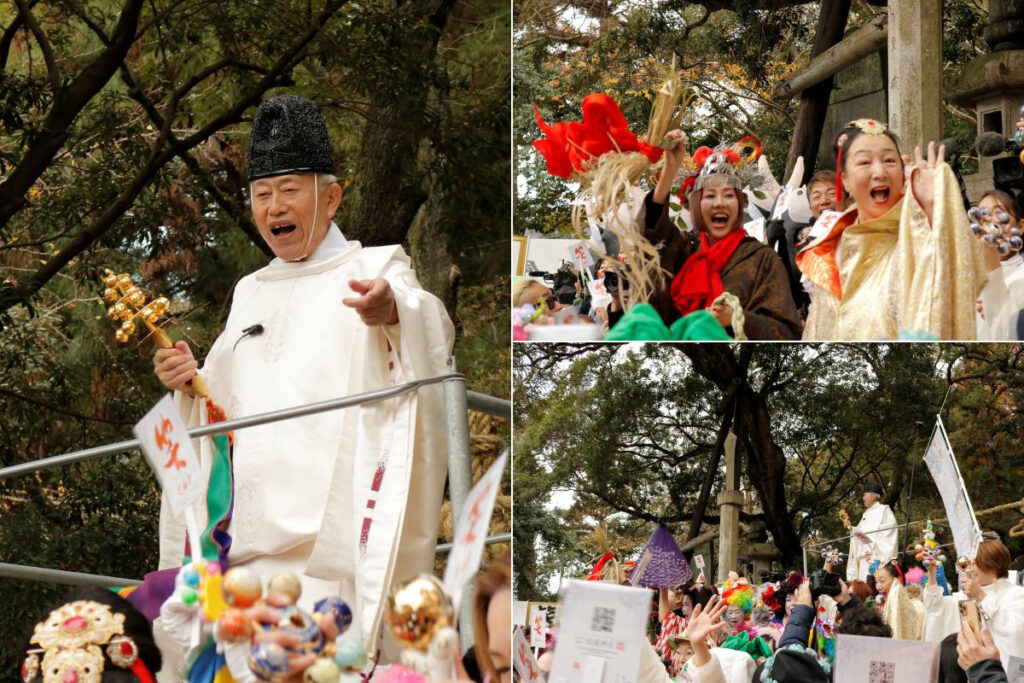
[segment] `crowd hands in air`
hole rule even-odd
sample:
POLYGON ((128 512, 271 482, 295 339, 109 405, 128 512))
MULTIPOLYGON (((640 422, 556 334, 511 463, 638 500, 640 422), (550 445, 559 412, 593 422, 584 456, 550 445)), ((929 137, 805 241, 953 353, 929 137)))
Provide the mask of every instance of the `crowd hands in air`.
POLYGON ((1024 220, 1019 193, 992 188, 981 195, 967 212, 957 176, 946 161, 946 148, 933 142, 909 155, 901 153, 897 138, 877 121, 862 119, 846 125, 834 140, 837 170, 820 170, 799 188, 800 165, 786 186, 779 186, 768 169, 736 154, 739 144, 690 158, 682 131, 671 131, 662 162, 654 167, 658 181, 642 202, 629 204, 633 226, 657 250, 661 277, 646 301, 632 300, 628 279, 632 261, 645 258, 618 246, 623 228, 609 229, 619 217, 590 218, 590 245, 594 266, 564 261, 561 271, 518 281, 513 292, 513 318, 516 339, 555 339, 560 332, 544 327, 564 323, 590 324, 596 337, 658 339, 660 333, 628 319, 633 304, 650 303, 666 327, 699 311, 721 326, 709 335, 707 328, 693 325, 670 333, 693 339, 807 340, 964 339, 995 340, 1021 339, 1024 334, 1024 259, 1021 254, 1024 220), (592 281, 602 281, 611 300, 594 302, 592 281))
MULTIPOLYGON (((1009 680, 1006 667, 1010 657, 1024 657, 1024 588, 1009 581, 1010 551, 997 539, 983 541, 976 558, 958 573, 958 592, 953 594, 936 562, 925 571, 918 562, 914 568, 893 560, 873 563, 873 574, 846 583, 837 573, 836 557, 827 557, 822 568, 805 578, 800 572, 776 573, 761 571, 760 585, 731 572, 726 581, 716 585, 707 581, 703 573, 682 585, 660 588, 652 606, 637 679, 639 683, 800 683, 835 681, 844 662, 836 662, 837 643, 846 635, 938 643, 939 652, 938 682, 998 683, 1009 680), (966 600, 979 607, 977 622, 961 615, 960 602, 966 600)), ((541 672, 549 673, 561 635, 555 630, 537 661, 541 672)), ((618 569, 590 579, 630 584, 628 571, 618 569)))

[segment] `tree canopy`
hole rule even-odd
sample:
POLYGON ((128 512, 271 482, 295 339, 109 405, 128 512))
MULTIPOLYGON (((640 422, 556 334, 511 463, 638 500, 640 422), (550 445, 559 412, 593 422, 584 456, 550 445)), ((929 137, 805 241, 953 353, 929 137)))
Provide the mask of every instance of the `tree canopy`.
MULTIPOLYGON (((371 4, 346 0, 244 2, 181 0, 20 0, 0 6, 0 414, 0 467, 130 438, 130 428, 164 392, 152 372, 150 342, 118 348, 102 297, 104 268, 130 273, 150 294, 164 293, 172 303, 168 331, 203 357, 226 319, 234 283, 270 259, 247 208, 246 151, 254 107, 269 95, 287 91, 314 99, 326 118, 344 196, 337 222, 347 237, 369 245, 402 243, 425 288, 443 300, 458 329, 456 360, 473 390, 508 397, 508 287, 510 14, 508 4, 494 0, 389 0, 371 4)), ((135 578, 155 568, 158 494, 152 476, 137 453, 0 481, 0 544, 5 562, 135 578)), ((13 680, 32 624, 67 588, 0 579, 0 680, 13 680)))
MULTIPOLYGON (((845 535, 837 512, 844 507, 856 521, 862 484, 869 480, 882 481, 898 521, 945 518, 941 501, 921 459, 940 410, 976 511, 1021 499, 1017 482, 1024 471, 1024 448, 1019 441, 1024 393, 1024 348, 1018 345, 929 345, 925 344, 777 345, 670 344, 569 346, 532 344, 515 347, 515 526, 517 599, 547 599, 552 579, 583 575, 598 554, 593 532, 601 524, 612 547, 631 560, 658 521, 668 526, 681 544, 719 521, 712 494, 725 487, 720 442, 729 428, 736 432, 741 487, 757 499, 757 510, 740 514, 742 524, 763 519, 787 569, 800 567, 801 543, 845 535)), ((1024 542, 1008 533, 1022 519, 1015 509, 979 518, 982 528, 998 531, 1019 565, 1024 559, 1024 542)), ((920 537, 915 529, 903 542, 920 537)))

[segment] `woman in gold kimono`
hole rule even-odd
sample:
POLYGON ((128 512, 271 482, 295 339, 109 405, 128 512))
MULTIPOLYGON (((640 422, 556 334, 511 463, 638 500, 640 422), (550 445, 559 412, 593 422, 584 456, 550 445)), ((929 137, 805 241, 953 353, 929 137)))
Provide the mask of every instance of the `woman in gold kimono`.
POLYGON ((902 572, 894 560, 877 567, 874 575, 878 592, 885 600, 881 609, 883 621, 892 628, 894 639, 921 640, 924 621, 924 605, 920 600, 912 599, 904 588, 902 572))
POLYGON ((797 254, 797 264, 811 284, 811 302, 803 340, 975 339, 975 301, 986 280, 986 270, 978 244, 971 234, 955 176, 944 160, 944 148, 929 144, 926 160, 917 147, 908 182, 896 138, 879 122, 862 118, 847 125, 837 139, 839 183, 848 190, 855 204, 841 214, 833 214, 815 225, 816 238, 797 254))

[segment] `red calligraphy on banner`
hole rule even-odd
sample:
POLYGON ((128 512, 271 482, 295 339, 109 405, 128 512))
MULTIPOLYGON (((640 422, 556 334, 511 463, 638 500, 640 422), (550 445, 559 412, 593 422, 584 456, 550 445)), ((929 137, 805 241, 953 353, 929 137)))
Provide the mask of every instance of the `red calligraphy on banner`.
POLYGON ((176 469, 181 469, 185 467, 187 463, 177 457, 179 447, 179 443, 166 435, 174 429, 170 419, 164 418, 159 427, 154 427, 154 432, 157 446, 160 450, 165 451, 169 454, 169 458, 163 466, 165 470, 173 467, 176 469))

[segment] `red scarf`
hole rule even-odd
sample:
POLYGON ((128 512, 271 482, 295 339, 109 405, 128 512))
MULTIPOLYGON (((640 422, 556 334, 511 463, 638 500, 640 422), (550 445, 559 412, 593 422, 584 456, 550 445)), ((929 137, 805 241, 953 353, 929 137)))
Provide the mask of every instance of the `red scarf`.
POLYGON ((701 248, 689 257, 671 283, 671 294, 674 305, 682 314, 686 315, 706 306, 725 290, 719 273, 747 234, 742 227, 736 227, 724 237, 711 245, 706 233, 701 233, 701 248))

